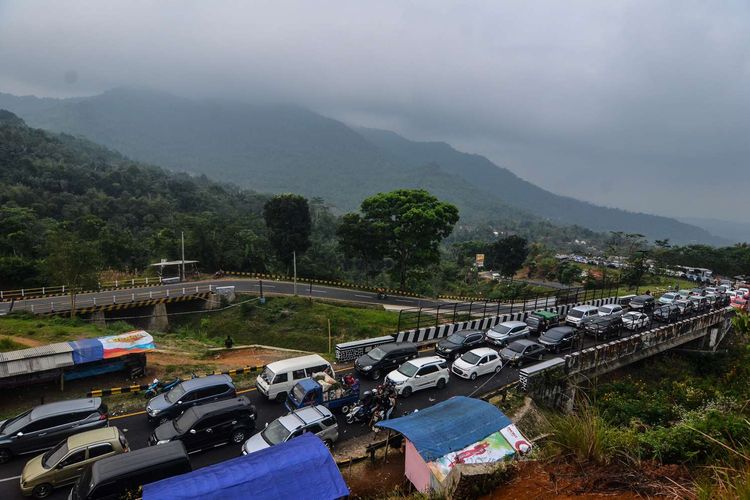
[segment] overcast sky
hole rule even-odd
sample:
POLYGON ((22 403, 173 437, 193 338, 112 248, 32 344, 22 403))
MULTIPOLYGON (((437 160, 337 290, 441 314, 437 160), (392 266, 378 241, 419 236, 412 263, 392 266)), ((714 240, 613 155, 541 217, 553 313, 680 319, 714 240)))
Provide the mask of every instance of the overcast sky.
POLYGON ((0 0, 0 92, 46 96, 91 95, 116 86, 141 86, 167 90, 185 96, 235 98, 247 101, 293 102, 351 123, 389 128, 415 139, 444 140, 465 151, 481 153, 520 176, 552 191, 605 205, 663 214, 747 220, 750 181, 750 2, 658 1, 438 1, 274 1, 259 2, 115 1, 101 2, 0 0))

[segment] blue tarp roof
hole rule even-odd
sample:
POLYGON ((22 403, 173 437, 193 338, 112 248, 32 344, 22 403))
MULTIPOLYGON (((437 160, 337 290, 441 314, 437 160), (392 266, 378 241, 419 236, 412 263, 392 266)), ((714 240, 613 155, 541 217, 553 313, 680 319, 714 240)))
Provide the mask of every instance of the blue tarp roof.
POLYGON ((378 422, 376 426, 394 430, 404 435, 413 444, 424 460, 428 462, 477 442, 513 423, 498 408, 482 400, 461 396, 455 396, 447 400, 425 409, 400 418, 378 422))
POLYGON ((271 500, 297 498, 328 500, 347 496, 349 491, 331 454, 319 438, 312 434, 305 434, 292 440, 266 449, 144 486, 143 491, 143 500, 195 500, 199 499, 244 500, 250 498, 257 500, 271 500))
POLYGON ((73 349, 73 358, 74 364, 78 364, 96 361, 103 359, 104 355, 102 343, 97 339, 85 339, 81 340, 68 342, 73 349))
POLYGON ((316 389, 320 388, 320 384, 316 381, 311 378, 306 378, 308 379, 303 379, 298 382, 302 387, 305 391, 305 393, 309 392, 316 389))

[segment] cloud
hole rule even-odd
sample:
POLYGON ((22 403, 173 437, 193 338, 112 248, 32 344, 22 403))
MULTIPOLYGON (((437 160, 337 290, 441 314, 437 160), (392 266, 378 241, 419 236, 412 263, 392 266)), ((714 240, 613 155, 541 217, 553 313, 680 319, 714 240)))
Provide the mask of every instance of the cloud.
POLYGON ((745 209, 743 195, 750 187, 747 172, 750 114, 750 4, 742 2, 708 3, 688 0, 609 2, 592 1, 440 2, 375 2, 337 1, 218 2, 0 2, 0 90, 58 96, 91 94, 122 85, 154 87, 189 96, 234 98, 249 101, 294 102, 357 124, 387 126, 415 139, 445 140, 466 151, 482 153, 525 178, 557 192, 604 204, 673 215, 720 216, 745 209))

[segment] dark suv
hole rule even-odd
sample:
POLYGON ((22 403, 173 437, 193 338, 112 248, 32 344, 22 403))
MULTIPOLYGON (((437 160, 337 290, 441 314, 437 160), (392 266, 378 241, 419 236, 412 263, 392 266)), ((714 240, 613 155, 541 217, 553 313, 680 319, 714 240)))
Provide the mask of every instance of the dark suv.
POLYGON ((388 343, 374 348, 367 353, 361 356, 355 360, 354 367, 356 371, 375 380, 380 379, 383 373, 387 373, 398 367, 404 362, 414 358, 418 357, 417 345, 410 343, 388 343))
POLYGON ((149 422, 153 425, 160 425, 178 416, 190 407, 235 397, 237 392, 231 378, 227 375, 212 375, 205 377, 192 379, 181 382, 165 394, 161 394, 151 399, 147 404, 146 411, 149 422))
POLYGON ((578 337, 578 332, 575 328, 568 326, 557 326, 559 327, 554 327, 541 334, 538 340, 539 344, 542 344, 548 351, 557 353, 561 351, 563 348, 570 347, 578 337))
POLYGON ((669 304, 658 307, 654 310, 653 315, 654 320, 666 323, 671 323, 680 319, 681 313, 680 308, 675 304, 669 304))
POLYGON ((653 310, 655 305, 655 300, 653 296, 649 295, 638 295, 640 296, 633 297, 628 304, 628 309, 643 312, 649 312, 653 310))
POLYGON ((188 451, 210 448, 220 444, 231 443, 241 445, 254 430, 257 412, 246 397, 241 396, 236 398, 229 399, 190 408, 180 416, 159 426, 154 430, 149 439, 149 445, 163 445, 173 441, 182 441, 188 451))
POLYGON ((607 338, 619 335, 623 324, 621 316, 598 316, 589 319, 583 323, 583 328, 586 334, 592 335, 597 338, 607 338))
POLYGON ((13 418, 0 422, 0 463, 6 462, 14 455, 30 453, 50 448, 71 435, 81 432, 108 426, 107 408, 102 402, 100 398, 89 398, 57 402, 38 406, 13 418))
POLYGON ((455 359, 464 353, 472 349, 483 345, 484 341, 484 331, 464 330, 453 334, 439 342, 435 348, 435 354, 443 358, 451 360, 455 359))

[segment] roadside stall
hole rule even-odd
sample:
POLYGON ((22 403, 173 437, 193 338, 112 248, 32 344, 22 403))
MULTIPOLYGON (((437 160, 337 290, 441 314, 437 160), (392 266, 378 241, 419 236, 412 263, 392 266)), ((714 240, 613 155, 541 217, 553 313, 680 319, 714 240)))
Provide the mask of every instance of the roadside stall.
POLYGON ((532 445, 497 407, 481 400, 460 396, 456 396, 430 407, 400 418, 379 422, 376 426, 402 433, 405 439, 405 475, 420 492, 433 492, 448 495, 455 490, 463 476, 490 473, 499 463, 529 452, 532 445))

